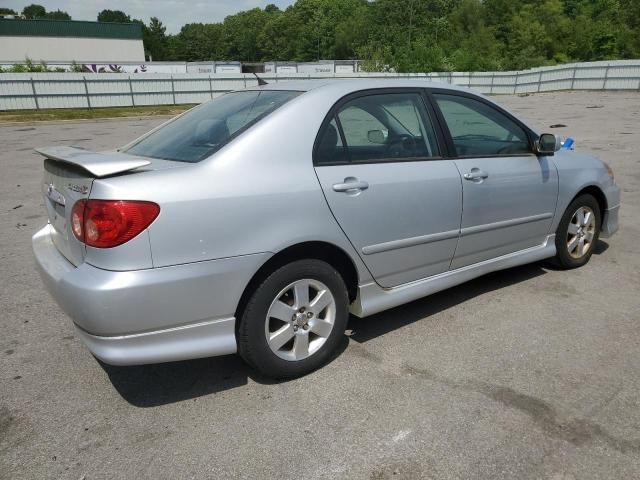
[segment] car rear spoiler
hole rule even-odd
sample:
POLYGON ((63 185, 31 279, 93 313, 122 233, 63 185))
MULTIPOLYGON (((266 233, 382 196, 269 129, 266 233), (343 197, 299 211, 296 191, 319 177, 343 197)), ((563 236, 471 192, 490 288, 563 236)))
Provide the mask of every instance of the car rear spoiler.
POLYGON ((108 152, 100 153, 76 147, 59 146, 35 149, 36 152, 50 159, 63 162, 77 166, 87 171, 94 176, 98 178, 128 171, 151 164, 151 161, 143 158, 133 156, 118 152, 108 152))

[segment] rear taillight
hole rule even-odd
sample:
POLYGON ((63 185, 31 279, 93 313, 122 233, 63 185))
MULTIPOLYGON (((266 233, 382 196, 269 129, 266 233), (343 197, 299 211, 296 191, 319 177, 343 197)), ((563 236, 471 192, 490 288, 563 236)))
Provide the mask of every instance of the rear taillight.
POLYGON ((89 246, 100 248, 111 248, 127 242, 136 236, 149 226, 159 214, 160 207, 153 202, 139 201, 91 200, 80 200, 74 204, 71 215, 71 227, 75 237, 89 246))

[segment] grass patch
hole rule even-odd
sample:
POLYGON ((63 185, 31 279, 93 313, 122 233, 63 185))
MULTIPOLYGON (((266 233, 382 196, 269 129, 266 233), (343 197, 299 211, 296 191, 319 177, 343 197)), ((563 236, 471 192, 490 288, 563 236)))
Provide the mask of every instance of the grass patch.
POLYGON ((175 105, 159 106, 155 105, 153 106, 127 107, 112 107, 88 109, 87 108, 75 109, 53 109, 31 110, 7 111, 0 111, 0 123, 5 122, 22 122, 56 120, 92 119, 166 115, 173 116, 185 111, 195 105, 175 105))

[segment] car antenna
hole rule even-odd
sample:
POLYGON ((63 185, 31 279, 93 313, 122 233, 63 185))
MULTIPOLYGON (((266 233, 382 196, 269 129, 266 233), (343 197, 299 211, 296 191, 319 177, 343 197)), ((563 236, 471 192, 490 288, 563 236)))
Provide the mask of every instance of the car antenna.
POLYGON ((255 76, 258 81, 258 85, 261 86, 268 85, 268 82, 267 82, 261 78, 254 72, 252 72, 254 76, 255 76))

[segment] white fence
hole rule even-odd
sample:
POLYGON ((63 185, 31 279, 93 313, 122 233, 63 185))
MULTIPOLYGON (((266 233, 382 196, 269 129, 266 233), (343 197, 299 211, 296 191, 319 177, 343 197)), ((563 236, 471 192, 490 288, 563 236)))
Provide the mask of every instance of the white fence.
MULTIPOLYGON (((0 74, 0 110, 59 108, 92 108, 122 106, 163 105, 200 103, 228 91, 257 85, 257 79, 251 74, 116 74, 34 73, 14 74, 0 74)), ((486 94, 512 94, 572 90, 640 90, 640 60, 584 63, 511 72, 456 72, 416 74, 375 73, 327 74, 264 74, 260 76, 269 83, 324 78, 421 78, 469 87, 486 94)))
MULTIPOLYGON (((171 61, 135 62, 99 62, 83 63, 52 61, 46 62, 47 67, 52 71, 61 72, 80 72, 89 74, 94 73, 124 73, 128 74, 143 73, 180 74, 186 73, 209 74, 241 74, 244 65, 256 68, 263 68, 265 73, 280 74, 302 73, 306 74, 325 73, 352 73, 360 71, 361 62, 357 60, 319 60, 312 62, 253 62, 245 64, 237 61, 207 61, 189 62, 171 61)), ((0 61, 0 67, 9 73, 17 65, 24 65, 24 61, 0 61)))

